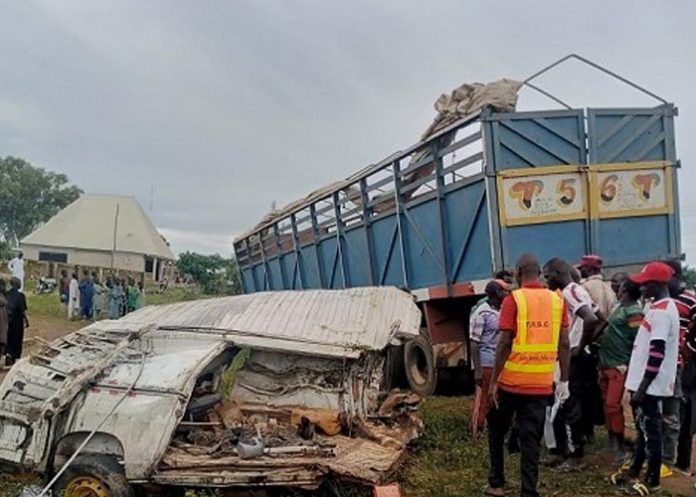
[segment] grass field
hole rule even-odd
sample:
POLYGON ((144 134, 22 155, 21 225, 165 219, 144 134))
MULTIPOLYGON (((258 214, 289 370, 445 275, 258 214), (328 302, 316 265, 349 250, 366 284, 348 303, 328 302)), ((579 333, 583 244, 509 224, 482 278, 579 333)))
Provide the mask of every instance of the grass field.
MULTIPOLYGON (((424 400, 422 410, 426 426, 426 434, 417 444, 398 476, 406 495, 410 497, 440 496, 445 497, 480 495, 487 479, 488 459, 485 437, 472 442, 469 430, 469 408, 471 399, 466 397, 451 398, 435 397, 424 400)), ((542 495, 558 497, 585 496, 613 496, 617 489, 608 484, 600 468, 591 467, 581 473, 573 474, 553 473, 544 469, 540 477, 542 495)), ((514 496, 519 490, 519 456, 509 456, 506 462, 508 484, 514 496)))
MULTIPOLYGON (((30 339, 37 336, 47 340, 51 340, 89 324, 82 320, 68 321, 66 307, 60 303, 57 292, 37 295, 33 293, 33 289, 29 284, 26 293, 31 327, 26 332, 25 337, 30 339)), ((163 293, 152 291, 146 293, 145 304, 150 305, 155 305, 194 300, 209 297, 200 293, 193 287, 185 288, 171 288, 163 293)))
MULTIPOLYGON (((26 293, 28 305, 33 315, 49 318, 64 319, 66 314, 65 307, 60 304, 57 292, 38 295, 33 293, 32 289, 28 288, 26 293)), ((157 292, 153 289, 146 292, 145 305, 156 305, 195 300, 210 297, 200 293, 196 287, 172 287, 161 293, 157 292)))

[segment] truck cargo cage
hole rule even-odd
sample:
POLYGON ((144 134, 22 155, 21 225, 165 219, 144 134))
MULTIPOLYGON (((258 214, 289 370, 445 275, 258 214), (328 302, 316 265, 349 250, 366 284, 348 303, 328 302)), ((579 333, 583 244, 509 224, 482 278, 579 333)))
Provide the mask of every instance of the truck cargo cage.
POLYGON ((334 288, 375 285, 396 285, 410 290, 422 300, 480 294, 483 283, 495 271, 513 266, 517 257, 526 251, 536 253, 542 261, 556 255, 575 262, 583 253, 600 253, 609 268, 629 268, 651 259, 680 256, 674 121, 676 108, 658 96, 586 59, 571 54, 522 82, 568 107, 566 103, 530 82, 533 78, 571 58, 580 60, 659 100, 661 105, 651 108, 575 109, 501 113, 488 108, 460 120, 415 145, 291 205, 234 242, 245 292, 287 289, 334 288))

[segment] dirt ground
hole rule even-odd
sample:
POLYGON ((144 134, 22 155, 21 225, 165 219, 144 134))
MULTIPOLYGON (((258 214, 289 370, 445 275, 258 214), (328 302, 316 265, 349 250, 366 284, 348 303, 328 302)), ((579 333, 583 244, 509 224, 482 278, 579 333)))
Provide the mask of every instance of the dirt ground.
POLYGON ((37 337, 50 341, 77 330, 87 325, 87 322, 79 321, 69 321, 50 316, 31 316, 30 328, 25 331, 25 341, 30 344, 37 337))

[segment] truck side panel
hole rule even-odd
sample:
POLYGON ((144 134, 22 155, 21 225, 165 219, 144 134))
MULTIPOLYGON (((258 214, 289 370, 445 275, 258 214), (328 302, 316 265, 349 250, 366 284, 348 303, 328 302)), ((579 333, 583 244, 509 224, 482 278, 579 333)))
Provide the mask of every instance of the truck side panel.
POLYGON ((557 255, 573 261, 585 253, 599 253, 610 267, 633 266, 655 258, 680 255, 676 169, 678 165, 674 144, 673 105, 644 109, 600 109, 502 113, 487 112, 456 124, 438 135, 361 172, 281 218, 235 242, 245 291, 315 288, 339 288, 372 285, 397 285, 417 292, 424 299, 462 296, 473 291, 470 283, 490 277, 491 271, 513 266, 520 253, 531 251, 543 260, 557 255))
POLYGON ((330 192, 236 242, 234 247, 239 261, 244 292, 285 289, 336 288, 375 285, 395 285, 414 290, 437 287, 441 296, 447 296, 453 286, 488 277, 491 268, 490 237, 483 171, 483 146, 479 120, 473 117, 401 154, 396 154, 368 174, 343 183, 340 189, 330 192))
POLYGON ((366 237, 370 231, 370 227, 357 226, 346 230, 341 240, 342 248, 342 252, 344 259, 344 266, 346 273, 346 287, 361 286, 367 286, 371 285, 371 279, 370 256, 367 245, 366 237))
POLYGON ((405 277, 403 270, 403 266, 404 260, 400 248, 399 225, 395 215, 388 215, 380 218, 372 223, 372 231, 374 243, 375 263, 377 269, 378 285, 406 286, 405 277))
POLYGON ((449 191, 446 196, 445 203, 448 214, 448 232, 450 239, 448 247, 451 262, 450 269, 450 280, 454 282, 464 282, 486 278, 490 275, 492 264, 490 247, 490 238, 488 212, 486 205, 486 192, 484 178, 478 178, 464 188, 449 191))

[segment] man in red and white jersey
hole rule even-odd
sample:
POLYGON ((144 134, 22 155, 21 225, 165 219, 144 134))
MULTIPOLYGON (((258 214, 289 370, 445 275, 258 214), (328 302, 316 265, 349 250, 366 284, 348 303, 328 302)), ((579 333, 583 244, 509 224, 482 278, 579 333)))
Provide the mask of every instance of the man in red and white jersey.
POLYGON ((651 262, 644 267, 641 272, 631 277, 632 281, 641 285, 642 294, 649 303, 646 307, 644 320, 637 333, 629 365, 626 387, 630 393, 637 433, 632 459, 629 469, 611 477, 614 483, 631 485, 631 489, 639 495, 648 495, 660 490, 660 484, 663 444, 662 417, 662 400, 672 397, 674 393, 677 370, 677 360, 679 353, 679 315, 674 301, 670 298, 668 284, 674 275, 672 268, 663 262, 651 262), (647 469, 643 483, 638 480, 643 465, 647 461, 647 469))
MULTIPOLYGON (((691 415, 693 407, 692 400, 696 395, 696 385, 687 378, 683 382, 686 363, 694 360, 687 345, 687 336, 696 319, 696 293, 692 290, 687 289, 684 280, 681 262, 673 259, 665 262, 674 270, 675 275, 669 283, 669 291, 678 311, 680 321, 678 370, 675 385, 675 396, 663 402, 663 427, 664 431, 663 460, 667 465, 673 465, 682 472, 687 472, 690 468, 692 448, 692 435, 696 430, 696 420, 691 415)), ((689 369, 694 369, 692 364, 689 369)))

